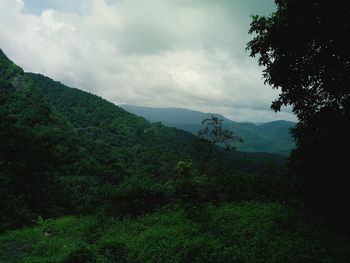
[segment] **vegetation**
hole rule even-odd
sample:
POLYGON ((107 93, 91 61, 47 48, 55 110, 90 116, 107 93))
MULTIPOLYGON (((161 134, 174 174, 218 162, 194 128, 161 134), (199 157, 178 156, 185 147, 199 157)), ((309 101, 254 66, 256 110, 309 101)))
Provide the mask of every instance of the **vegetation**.
POLYGON ((347 155, 340 151, 340 147, 347 150, 350 145, 350 129, 348 124, 350 119, 350 66, 349 39, 345 36, 349 31, 350 24, 347 18, 350 12, 345 3, 333 4, 326 1, 310 0, 304 1, 288 0, 276 0, 277 12, 268 17, 253 16, 250 33, 257 34, 248 46, 252 56, 259 55, 259 64, 264 67, 264 75, 266 83, 281 91, 278 99, 274 101, 271 107, 274 111, 279 111, 283 105, 291 105, 299 121, 293 133, 296 140, 297 147, 293 154, 289 164, 289 171, 302 180, 304 202, 316 211, 328 214, 337 214, 342 220, 347 215, 346 207, 350 198, 348 189, 347 162, 347 155))
POLYGON ((7 262, 277 262, 348 262, 350 258, 350 252, 344 245, 350 245, 333 233, 319 225, 312 224, 305 219, 305 215, 300 214, 295 210, 276 203, 252 203, 228 204, 217 207, 212 205, 207 205, 200 210, 195 218, 190 218, 182 211, 160 211, 135 219, 103 220, 92 217, 66 217, 51 221, 46 224, 14 231, 5 234, 0 237, 0 262, 7 262))
MULTIPOLYGON (((248 177, 260 178, 264 176, 263 167, 272 168, 264 164, 264 160, 271 158, 281 162, 283 158, 271 155, 246 155, 242 153, 227 153, 216 147, 211 147, 212 156, 204 163, 208 168, 205 175, 201 173, 203 164, 200 151, 195 148, 195 137, 186 132, 158 124, 152 124, 121 109, 97 96, 75 89, 69 88, 41 75, 25 73, 2 54, 2 73, 8 80, 1 80, 1 114, 2 120, 0 133, 2 142, 0 167, 1 175, 0 193, 1 197, 1 231, 29 224, 38 216, 49 217, 56 217, 68 214, 83 215, 102 213, 109 216, 138 215, 166 206, 184 202, 183 196, 192 193, 187 201, 194 205, 211 201, 220 202, 249 198, 257 194, 249 191, 240 194, 230 193, 231 185, 227 184, 222 189, 222 193, 216 192, 214 188, 229 180, 246 181, 248 177), (188 188, 182 189, 184 182, 176 165, 180 163, 192 163, 188 173, 188 188), (225 176, 216 176, 218 165, 225 176), (253 156, 257 161, 251 162, 253 156), (232 179, 231 174, 237 175, 232 179)), ((271 169, 277 174, 281 168, 276 166, 271 169)), ((274 199, 277 195, 272 195, 266 199, 274 199)), ((206 141, 202 140, 201 145, 206 145, 206 141)), ((250 183, 253 188, 256 181, 250 183)))
POLYGON ((269 17, 254 17, 251 30, 256 36, 248 45, 252 55, 260 55, 259 63, 265 67, 265 80, 275 88, 281 88, 280 98, 271 106, 277 111, 284 105, 291 104, 300 121, 294 131, 297 147, 285 167, 284 157, 262 153, 244 153, 233 150, 239 140, 235 133, 228 131, 216 115, 204 120, 198 136, 138 117, 97 96, 69 87, 38 74, 25 73, 0 52, 0 262, 278 262, 350 262, 350 243, 345 212, 348 199, 347 186, 343 170, 346 166, 345 155, 336 149, 340 145, 348 146, 349 93, 346 89, 348 64, 347 51, 339 41, 342 35, 326 29, 335 23, 346 23, 342 18, 334 17, 334 9, 326 9, 329 5, 316 1, 277 0, 278 11, 269 17), (296 46, 290 45, 291 39, 296 40, 296 46), (316 218, 314 211, 322 211, 316 218))

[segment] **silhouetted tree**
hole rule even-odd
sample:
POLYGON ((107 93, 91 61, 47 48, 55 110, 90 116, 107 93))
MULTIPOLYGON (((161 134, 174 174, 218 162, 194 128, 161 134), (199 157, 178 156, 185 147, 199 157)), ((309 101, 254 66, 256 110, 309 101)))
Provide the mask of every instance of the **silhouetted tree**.
POLYGON ((211 117, 203 120, 201 125, 204 125, 204 128, 198 132, 199 139, 200 138, 206 140, 210 142, 212 146, 217 144, 222 145, 224 146, 226 150, 230 150, 229 151, 234 149, 234 145, 233 144, 237 141, 242 142, 242 139, 237 136, 235 136, 233 131, 230 131, 222 127, 223 120, 217 117, 218 116, 211 115, 211 117))
MULTIPOLYGON (((239 142, 244 142, 241 138, 235 135, 234 136, 234 132, 223 128, 223 120, 218 117, 212 114, 211 117, 203 120, 202 123, 203 127, 198 133, 198 137, 195 143, 195 147, 200 154, 200 158, 202 159, 202 172, 206 172, 208 169, 208 163, 211 158, 212 153, 215 145, 220 146, 224 146, 225 151, 230 151, 235 150, 234 143, 239 142)), ((220 158, 214 158, 217 160, 220 158)))
POLYGON ((278 9, 271 16, 254 16, 249 33, 254 34, 254 38, 247 45, 250 55, 259 57, 259 65, 264 67, 263 74, 266 83, 280 90, 279 97, 272 103, 271 108, 275 111, 280 111, 282 106, 291 105, 294 113, 300 121, 293 132, 298 147, 293 153, 288 167, 303 181, 303 196, 307 204, 319 211, 334 211, 341 215, 349 199, 348 169, 347 165, 348 159, 347 154, 341 150, 349 150, 350 90, 350 41, 348 37, 350 30, 350 10, 344 1, 337 2, 314 0, 275 0, 278 9))

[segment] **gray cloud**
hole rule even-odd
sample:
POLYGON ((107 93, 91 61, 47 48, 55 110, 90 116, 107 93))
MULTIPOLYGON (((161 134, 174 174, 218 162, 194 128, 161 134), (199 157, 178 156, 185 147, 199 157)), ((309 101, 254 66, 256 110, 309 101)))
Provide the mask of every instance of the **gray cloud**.
POLYGON ((89 12, 89 8, 91 3, 91 0, 79 0, 79 2, 77 5, 77 1, 65 0, 24 0, 25 4, 22 11, 25 13, 32 14, 40 15, 40 13, 44 10, 49 9, 53 9, 61 12, 72 13, 81 13, 83 14, 89 12))
POLYGON ((46 1, 33 0, 0 0, 0 46, 12 59, 26 70, 42 73, 69 85, 98 94, 114 102, 148 106, 171 107, 181 107, 221 113, 236 120, 245 121, 267 121, 275 119, 294 119, 293 115, 287 111, 276 115, 269 110, 270 103, 277 96, 277 92, 264 85, 261 76, 261 70, 245 51, 245 45, 249 39, 248 32, 250 19, 249 15, 253 13, 270 13, 274 6, 272 1, 190 0, 88 0, 81 1, 55 0, 46 1))

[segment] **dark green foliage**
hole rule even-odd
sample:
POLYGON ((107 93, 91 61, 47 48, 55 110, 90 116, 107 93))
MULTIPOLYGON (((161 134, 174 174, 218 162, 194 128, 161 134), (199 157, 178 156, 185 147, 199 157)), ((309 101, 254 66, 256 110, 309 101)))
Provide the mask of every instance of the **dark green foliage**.
POLYGON ((344 220, 346 208, 350 199, 348 185, 348 157, 341 149, 348 149, 350 145, 350 110, 350 65, 349 39, 347 36, 350 31, 349 17, 350 13, 345 2, 334 3, 327 1, 309 0, 305 1, 289 0, 276 0, 277 11, 268 17, 254 16, 250 31, 256 35, 248 45, 252 56, 259 56, 259 64, 265 67, 264 72, 265 81, 275 89, 280 89, 280 96, 271 106, 273 110, 279 111, 283 105, 291 105, 300 122, 293 132, 296 141, 297 147, 292 156, 289 167, 292 174, 296 174, 303 182, 303 197, 307 204, 316 210, 338 215, 344 220))
POLYGON ((344 3, 337 5, 316 0, 309 0, 301 2, 294 0, 276 0, 277 12, 268 17, 253 16, 250 32, 258 34, 248 45, 252 56, 259 55, 259 64, 266 67, 264 74, 267 83, 276 88, 282 88, 282 93, 272 106, 274 110, 280 110, 281 106, 289 104, 293 105, 293 110, 301 122, 307 122, 309 118, 326 108, 338 109, 345 113, 349 102, 346 91, 349 84, 350 69, 348 65, 349 49, 349 39, 345 36, 349 29, 349 23, 347 19, 349 12, 344 3))
MULTIPOLYGON (((211 146, 212 157, 206 160, 206 174, 200 174, 203 170, 202 153, 193 146, 194 136, 181 130, 166 127, 158 123, 152 124, 117 107, 113 104, 97 96, 75 89, 69 88, 44 76, 8 70, 9 65, 15 65, 7 59, 2 58, 4 62, 3 73, 9 80, 1 80, 1 150, 1 179, 0 184, 1 204, 1 231, 30 223, 39 215, 46 217, 55 217, 66 214, 81 214, 102 213, 115 216, 126 215, 137 216, 165 206, 181 203, 189 207, 213 200, 222 202, 233 199, 229 193, 231 186, 225 186, 220 194, 215 190, 225 178, 242 174, 258 173, 269 154, 261 157, 239 153, 231 154, 223 152, 220 148, 211 146), (180 176, 176 165, 182 162, 191 162, 191 168, 185 180, 180 176), (226 177, 217 177, 217 167, 226 177), (251 156, 255 158, 255 162, 246 162, 251 156), (23 80, 19 86, 18 78, 23 80)), ((284 161, 280 156, 270 156, 274 159, 284 161)))
POLYGON ((21 71, 8 71, 6 67, 1 67, 9 81, 0 80, 0 100, 1 104, 0 113, 1 120, 0 129, 0 200, 1 206, 0 231, 23 224, 29 224, 36 214, 48 216, 55 216, 70 212, 86 212, 96 205, 97 189, 105 183, 110 183, 111 171, 117 168, 111 164, 106 171, 100 158, 104 157, 103 152, 107 150, 80 137, 73 129, 70 124, 49 105, 43 95, 21 71), (16 79, 23 79, 22 86, 18 86, 16 79), (98 150, 95 156, 90 153, 98 150), (17 88, 12 84, 16 82, 17 88))
POLYGON ((67 217, 48 222, 46 227, 50 232, 45 232, 41 226, 8 232, 0 237, 0 262, 137 262, 277 262, 346 262, 350 260, 349 242, 342 234, 330 231, 308 220, 302 212, 276 203, 242 203, 240 204, 229 204, 218 207, 211 205, 205 205, 199 214, 200 221, 186 217, 185 213, 181 211, 161 211, 135 219, 126 219, 112 220, 104 223, 92 217, 77 218, 73 217, 67 217))
POLYGON ((349 242, 327 224, 318 225, 308 220, 306 215, 279 202, 297 202, 298 185, 293 176, 286 176, 283 166, 284 158, 278 155, 261 153, 247 154, 242 152, 228 151, 214 145, 232 139, 232 134, 224 130, 219 120, 214 118, 213 127, 204 130, 203 135, 213 135, 210 141, 196 138, 189 133, 157 123, 152 123, 125 111, 97 96, 65 86, 41 75, 23 73, 0 52, 0 120, 0 239, 0 262, 346 262, 349 258, 349 242), (209 145, 210 153, 204 165, 202 155, 209 145), (9 230, 24 227, 20 230, 9 230))
POLYGON ((172 189, 163 184, 156 178, 148 176, 128 176, 116 187, 108 187, 102 195, 108 205, 106 208, 108 213, 114 215, 126 215, 135 216, 144 214, 155 210, 169 203, 172 189))
MULTIPOLYGON (((21 89, 25 92, 18 92, 12 85, 8 87, 1 86, 0 94, 2 103, 0 112, 1 122, 0 130, 1 142, 0 158, 1 182, 1 202, 5 203, 1 206, 6 212, 2 213, 2 216, 9 216, 12 220, 11 224, 18 225, 17 220, 21 220, 30 215, 33 210, 41 212, 47 208, 49 203, 52 207, 52 199, 49 195, 52 177, 47 174, 55 172, 51 168, 57 160, 52 145, 50 145, 50 131, 45 125, 56 121, 51 115, 49 107, 41 100, 40 95, 36 94, 30 87, 26 89, 21 89), (17 206, 22 209, 15 210, 17 206), (31 126, 31 130, 26 128, 31 126)), ((1 224, 10 220, 1 218, 1 224)))
POLYGON ((46 227, 50 230, 45 232, 41 225, 31 229, 16 230, 0 237, 0 253, 1 255, 0 262, 66 262, 73 259, 84 258, 83 250, 86 246, 91 236, 96 231, 97 221, 95 218, 87 217, 80 219, 69 217, 59 219, 49 222, 46 227))
MULTIPOLYGON (((73 125, 79 134, 92 140, 108 145, 115 159, 119 161, 119 167, 129 176, 137 176, 131 182, 141 181, 148 176, 157 180, 159 185, 169 185, 174 174, 177 163, 184 160, 193 160, 192 169, 195 175, 199 170, 202 164, 201 155, 193 146, 194 137, 186 132, 172 128, 168 128, 158 123, 151 124, 143 119, 135 116, 98 97, 76 89, 69 88, 40 75, 28 74, 32 81, 45 93, 55 109, 68 118, 69 122, 73 125), (96 120, 96 111, 100 115, 96 120), (81 112, 78 118, 76 112, 81 112)), ((232 174, 239 163, 247 172, 257 172, 270 157, 283 164, 283 158, 279 156, 259 154, 246 155, 242 153, 229 154, 225 153, 224 158, 228 165, 227 169, 232 169, 232 174), (244 163, 242 159, 254 161, 244 163)), ((215 165, 217 161, 214 157, 208 165, 212 167, 211 173, 215 174, 215 165)), ((220 148, 214 147, 215 152, 221 152, 220 148)), ((103 156, 103 161, 111 157, 103 156)), ((155 189, 161 189, 153 183, 155 189)), ((164 191, 170 191, 167 187, 164 191)), ((153 181, 147 178, 148 182, 153 181)), ((219 158, 223 158, 221 153, 219 158)))
POLYGON ((66 117, 80 135, 84 136, 96 142, 106 144, 114 156, 119 160, 121 169, 127 170, 132 170, 133 173, 143 167, 148 173, 152 174, 171 173, 179 156, 189 156, 187 152, 190 147, 189 143, 193 137, 190 134, 174 129, 167 128, 159 124, 151 124, 142 118, 136 116, 125 111, 111 103, 99 97, 76 89, 72 89, 52 80, 40 75, 28 74, 32 81, 42 90, 56 110, 66 117), (136 154, 139 158, 133 158, 136 154))
POLYGON ((213 115, 211 117, 203 120, 201 124, 205 127, 204 128, 198 132, 198 136, 200 139, 209 141, 211 145, 220 145, 224 146, 226 150, 230 151, 234 149, 235 147, 233 144, 237 142, 241 143, 244 141, 239 137, 235 135, 234 136, 234 132, 223 128, 223 119, 219 119, 219 118, 213 115))
POLYGON ((3 83, 3 80, 8 81, 15 81, 15 83, 17 79, 20 79, 20 77, 23 73, 23 70, 8 59, 1 49, 0 50, 0 75, 2 80, 1 80, 3 83))

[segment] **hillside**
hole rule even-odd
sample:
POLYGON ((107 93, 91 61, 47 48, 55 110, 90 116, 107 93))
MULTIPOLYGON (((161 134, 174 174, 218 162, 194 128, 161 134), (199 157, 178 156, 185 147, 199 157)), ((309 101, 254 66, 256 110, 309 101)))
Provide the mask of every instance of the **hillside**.
MULTIPOLYGON (((295 123, 286 121, 275 121, 258 125, 251 123, 241 122, 237 122, 230 120, 219 114, 213 114, 223 120, 224 128, 234 131, 237 136, 243 138, 243 143, 237 145, 237 148, 242 151, 253 152, 267 152, 288 155, 294 146, 294 142, 289 130, 296 125, 295 123)), ((130 112, 143 117, 152 122, 160 122, 170 127, 175 127, 196 134, 202 127, 201 123, 203 119, 209 118, 213 113, 205 113, 186 109, 176 108, 156 108, 127 105, 120 105, 121 107, 130 112)))
MULTIPOLYGON (((27 223, 36 215, 55 216, 71 213, 90 213, 99 210, 110 210, 112 206, 117 206, 116 213, 141 213, 152 210, 169 202, 173 197, 171 180, 176 172, 177 163, 181 161, 190 162, 194 174, 198 173, 203 162, 201 153, 194 148, 194 136, 187 132, 174 128, 166 127, 160 124, 153 124, 142 118, 134 115, 95 95, 76 89, 65 86, 42 75, 25 73, 1 52, 1 120, 1 172, 8 175, 9 180, 3 180, 0 191, 3 211, 1 220, 4 224, 3 230, 8 222, 11 227, 27 223), (12 207, 20 207, 19 211, 12 211, 12 207), (136 202, 130 207, 130 198, 136 202)), ((217 148, 217 158, 214 154, 209 161, 210 174, 214 173, 217 166, 222 164, 222 160, 226 160, 225 169, 233 171, 238 170, 251 173, 259 171, 266 161, 273 160, 283 164, 283 158, 277 155, 267 154, 223 153, 217 148)))
POLYGON ((191 144, 193 136, 187 132, 150 123, 144 119, 131 114, 99 97, 76 89, 72 89, 43 76, 25 73, 0 52, 1 120, 0 134, 1 138, 0 167, 2 178, 0 187, 1 205, 0 231, 29 223, 39 214, 51 217, 66 214, 79 214, 94 213, 98 211, 112 211, 112 207, 117 207, 114 213, 142 213, 167 203, 169 196, 163 184, 175 171, 176 163, 181 160, 192 160, 194 167, 200 165, 191 144), (127 203, 135 200, 132 206, 127 203))
MULTIPOLYGON (((0 51, 0 262, 55 262, 59 263, 80 262, 251 262, 350 262, 349 240, 337 226, 315 220, 309 216, 298 199, 297 191, 298 181, 284 170, 284 157, 274 154, 227 151, 180 129, 167 127, 159 123, 153 123, 128 112, 98 96, 64 85, 40 74, 25 73, 0 51)), ((285 123, 280 123, 281 127, 266 125, 262 128, 278 133, 285 123)))

